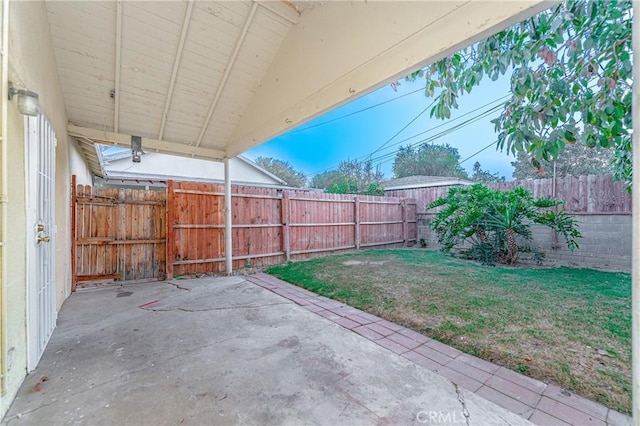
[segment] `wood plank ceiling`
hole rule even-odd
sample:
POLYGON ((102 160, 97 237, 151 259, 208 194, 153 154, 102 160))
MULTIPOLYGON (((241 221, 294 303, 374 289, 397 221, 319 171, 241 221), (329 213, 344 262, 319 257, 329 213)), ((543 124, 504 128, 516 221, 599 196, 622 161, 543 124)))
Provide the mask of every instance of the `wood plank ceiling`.
MULTIPOLYGON (((262 4, 240 1, 214 2, 187 1, 141 2, 48 1, 49 20, 58 68, 69 120, 77 126, 174 142, 199 147, 223 150, 290 27, 297 21, 299 10, 280 1, 262 4)), ((311 5, 302 3, 300 10, 308 9, 311 5)))
POLYGON ((71 134, 86 143, 102 141, 128 146, 132 135, 142 136, 144 150, 212 159, 234 156, 320 114, 398 78, 428 63, 549 7, 552 3, 541 0, 502 1, 490 7, 483 0, 458 0, 443 2, 379 2, 247 1, 67 1, 47 0, 50 28, 71 134))

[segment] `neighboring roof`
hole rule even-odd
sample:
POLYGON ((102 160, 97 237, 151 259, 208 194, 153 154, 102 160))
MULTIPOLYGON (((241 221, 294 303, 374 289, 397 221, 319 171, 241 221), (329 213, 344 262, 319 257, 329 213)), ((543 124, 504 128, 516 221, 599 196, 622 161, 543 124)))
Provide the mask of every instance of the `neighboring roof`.
POLYGON ((112 146, 100 144, 97 144, 97 146, 100 150, 102 154, 102 160, 107 163, 113 161, 128 157, 131 157, 132 153, 130 148, 124 148, 116 146, 112 146))
POLYGON ((83 155, 90 170, 92 175, 96 176, 103 177, 104 173, 102 165, 102 154, 98 148, 99 145, 94 143, 94 142, 85 138, 76 138, 77 145, 79 149, 83 155))
MULTIPOLYGON (((200 159, 177 157, 153 152, 143 153, 141 163, 131 163, 131 151, 127 149, 97 145, 98 158, 100 162, 101 173, 93 173, 97 176, 113 181, 119 180, 164 182, 168 180, 213 182, 220 183, 224 181, 224 169, 220 161, 209 161, 200 159)), ((240 155, 231 159, 231 177, 234 184, 254 185, 287 186, 286 182, 258 165, 246 157, 240 155)))
POLYGON ((430 176, 417 175, 394 179, 381 183, 381 184, 385 190, 411 189, 418 188, 435 187, 461 185, 470 185, 474 183, 467 180, 454 177, 430 176))
POLYGON ((239 155, 234 158, 237 158, 265 174, 278 182, 283 185, 288 185, 288 183, 274 174, 272 173, 260 166, 252 160, 248 158, 243 155, 239 155))
MULTIPOLYGON (((133 177, 120 176, 118 177, 96 177, 93 182, 95 187, 111 187, 130 188, 161 189, 167 187, 167 179, 163 177, 157 180, 146 178, 142 179, 133 177)), ((258 188, 270 188, 298 190, 300 188, 281 185, 236 181, 232 181, 232 185, 247 186, 258 188)), ((199 182, 211 184, 219 184, 224 185, 224 180, 216 179, 199 179, 195 178, 188 181, 191 182, 199 182)), ((174 179, 178 182, 183 181, 180 179, 174 179)))

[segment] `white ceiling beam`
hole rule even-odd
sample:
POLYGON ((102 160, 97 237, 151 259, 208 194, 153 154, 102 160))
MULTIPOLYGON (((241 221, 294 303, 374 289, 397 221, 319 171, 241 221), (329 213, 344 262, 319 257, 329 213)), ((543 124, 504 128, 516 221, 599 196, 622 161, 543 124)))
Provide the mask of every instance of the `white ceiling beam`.
POLYGON ((290 29, 266 75, 240 120, 226 148, 228 156, 235 156, 290 129, 387 84, 546 9, 558 3, 539 0, 505 1, 461 0, 460 1, 430 2, 393 1, 389 2, 328 2, 307 11, 300 16, 298 24, 290 29))
POLYGON ((258 3, 253 3, 247 17, 243 28, 237 41, 233 52, 229 59, 218 87, 207 116, 194 146, 199 147, 202 141, 210 123, 213 115, 232 69, 234 65, 242 45, 250 27, 258 6, 258 3))
MULTIPOLYGON (((142 137, 142 146, 143 150, 151 150, 162 153, 167 154, 212 160, 221 160, 225 158, 225 152, 220 150, 192 146, 190 145, 142 137)), ((69 123, 68 128, 68 132, 70 136, 78 138, 90 139, 94 142, 131 148, 131 135, 76 126, 69 123)))
POLYGON ((118 0, 116 4, 116 33, 115 72, 114 100, 115 104, 114 109, 114 132, 119 132, 119 118, 120 96, 121 61, 122 31, 122 26, 123 4, 122 0, 118 0))
POLYGON ((194 0, 189 0, 183 20, 180 37, 175 56, 173 69, 163 111, 161 123, 158 133, 158 139, 162 140, 164 133, 169 109, 171 102, 176 80, 178 69, 180 68, 185 41, 188 33, 194 4, 194 0))
POLYGON ((260 1, 256 1, 257 4, 288 22, 292 24, 297 24, 300 16, 291 6, 285 4, 281 1, 274 1, 266 0, 260 1))

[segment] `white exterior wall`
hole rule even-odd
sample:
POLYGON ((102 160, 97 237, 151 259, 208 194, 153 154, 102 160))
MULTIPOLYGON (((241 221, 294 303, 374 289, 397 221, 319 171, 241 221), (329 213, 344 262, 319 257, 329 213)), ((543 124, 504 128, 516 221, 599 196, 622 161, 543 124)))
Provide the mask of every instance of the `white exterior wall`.
MULTIPOLYGON (((209 180, 224 181, 224 163, 212 161, 174 156, 156 153, 147 153, 143 155, 141 163, 133 163, 130 157, 112 161, 104 168, 109 179, 109 175, 118 176, 137 176, 142 179, 154 177, 159 180, 173 179, 186 180, 209 180)), ((280 182, 238 158, 231 158, 230 163, 231 181, 235 183, 243 183, 263 185, 280 185, 280 182)))
MULTIPOLYGON (((9 48, 10 80, 39 94, 41 108, 54 127, 57 139, 56 158, 56 206, 55 211, 57 231, 56 238, 56 293, 58 310, 70 292, 70 175, 75 172, 85 182, 90 173, 67 133, 67 117, 56 68, 44 2, 24 2, 12 1, 10 7, 10 43, 9 48)), ((8 253, 7 266, 7 297, 6 304, 7 314, 5 359, 8 365, 7 378, 7 392, 0 397, 0 418, 4 415, 23 380, 27 371, 26 334, 26 306, 27 294, 26 271, 26 230, 35 224, 26 223, 25 155, 24 116, 19 113, 15 101, 10 101, 8 105, 8 174, 9 178, 7 247, 8 253)))
POLYGON ((93 176, 85 161, 84 155, 73 138, 70 138, 68 153, 69 159, 69 168, 71 176, 75 173, 78 185, 92 185, 93 176))

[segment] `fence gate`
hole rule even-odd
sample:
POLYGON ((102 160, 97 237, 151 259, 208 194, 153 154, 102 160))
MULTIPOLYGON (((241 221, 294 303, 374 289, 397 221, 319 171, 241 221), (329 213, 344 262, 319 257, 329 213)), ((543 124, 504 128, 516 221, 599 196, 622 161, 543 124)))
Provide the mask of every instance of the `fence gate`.
POLYGON ((95 280, 105 280, 128 281, 164 279, 166 272, 166 192, 111 188, 93 188, 89 186, 76 185, 74 175, 72 197, 72 239, 74 243, 72 249, 72 269, 75 273, 73 278, 72 289, 80 282, 95 280))

